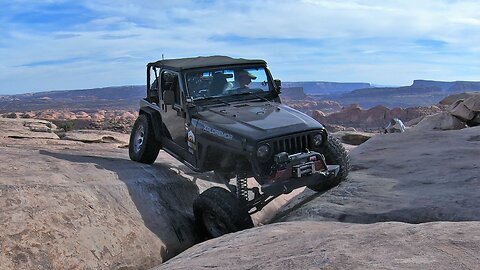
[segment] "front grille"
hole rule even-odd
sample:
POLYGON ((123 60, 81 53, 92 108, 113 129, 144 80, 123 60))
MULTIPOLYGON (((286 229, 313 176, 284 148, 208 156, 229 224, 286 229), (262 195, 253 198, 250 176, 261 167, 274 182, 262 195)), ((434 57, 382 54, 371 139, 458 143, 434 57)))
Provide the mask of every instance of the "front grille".
POLYGON ((288 136, 278 138, 269 142, 271 145, 274 154, 282 152, 286 152, 290 154, 294 154, 296 153, 303 152, 307 149, 311 149, 312 142, 311 133, 304 133, 302 134, 296 134, 288 136))
POLYGON ((264 141, 258 144, 261 145, 267 143, 271 147, 272 151, 271 156, 268 160, 262 161, 258 160, 257 167, 259 174, 263 176, 270 176, 274 170, 274 155, 282 152, 286 152, 290 155, 303 152, 306 152, 306 150, 313 150, 313 136, 319 132, 323 133, 323 130, 313 130, 315 131, 310 131, 288 135, 274 138, 264 141))

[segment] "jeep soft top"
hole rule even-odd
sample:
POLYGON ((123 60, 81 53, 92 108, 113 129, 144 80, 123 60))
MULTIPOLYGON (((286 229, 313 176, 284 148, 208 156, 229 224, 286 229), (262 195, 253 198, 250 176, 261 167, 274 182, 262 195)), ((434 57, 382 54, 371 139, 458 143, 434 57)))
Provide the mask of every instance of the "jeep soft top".
POLYGON ((148 66, 153 66, 166 68, 175 71, 180 71, 199 68, 205 68, 223 66, 248 65, 266 65, 266 61, 258 59, 253 59, 233 58, 225 56, 216 56, 200 57, 173 59, 158 60, 154 62, 148 63, 147 67, 148 66))

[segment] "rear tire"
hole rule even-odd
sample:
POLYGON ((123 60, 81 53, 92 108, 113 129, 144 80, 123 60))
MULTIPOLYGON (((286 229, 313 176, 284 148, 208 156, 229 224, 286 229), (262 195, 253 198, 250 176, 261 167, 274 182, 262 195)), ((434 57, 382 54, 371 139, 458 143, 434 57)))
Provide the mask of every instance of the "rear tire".
POLYGON ((340 167, 339 171, 336 177, 329 178, 329 179, 317 185, 309 186, 307 187, 314 191, 321 192, 330 189, 346 179, 348 175, 350 167, 350 158, 346 150, 338 139, 332 136, 328 136, 328 143, 323 151, 323 153, 325 160, 328 165, 339 165, 340 167))
POLYGON ((130 137, 129 144, 129 156, 131 160, 147 164, 152 164, 156 159, 158 155, 161 145, 156 139, 152 126, 149 119, 146 115, 142 114, 137 118, 134 124, 130 137))
POLYGON ((243 210, 240 202, 232 193, 221 187, 213 187, 200 194, 193 204, 193 207, 196 223, 199 228, 209 239, 218 237, 222 235, 250 228, 254 226, 251 218, 247 211, 243 210))

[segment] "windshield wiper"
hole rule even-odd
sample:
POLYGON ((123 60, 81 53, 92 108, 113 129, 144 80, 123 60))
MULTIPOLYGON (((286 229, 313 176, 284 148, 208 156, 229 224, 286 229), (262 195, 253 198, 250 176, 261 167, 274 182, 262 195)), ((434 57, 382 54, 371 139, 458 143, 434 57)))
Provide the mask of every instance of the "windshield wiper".
MULTIPOLYGON (((231 95, 229 95, 229 97, 236 96, 242 96, 251 95, 259 99, 266 101, 270 103, 271 101, 264 97, 257 94, 257 93, 251 91, 247 91, 249 92, 238 93, 231 95)), ((263 91, 262 93, 264 93, 263 91)))
POLYGON ((209 97, 200 97, 193 99, 196 101, 217 101, 224 104, 229 105, 231 104, 227 102, 222 100, 222 99, 219 98, 222 96, 211 96, 209 97))

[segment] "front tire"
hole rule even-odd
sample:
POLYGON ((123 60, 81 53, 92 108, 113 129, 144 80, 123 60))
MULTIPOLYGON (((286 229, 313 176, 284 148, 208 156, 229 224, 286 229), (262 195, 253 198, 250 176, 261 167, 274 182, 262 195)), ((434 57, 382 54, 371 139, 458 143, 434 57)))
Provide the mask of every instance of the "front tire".
POLYGON ((158 155, 161 145, 156 139, 154 132, 149 119, 146 115, 142 114, 137 118, 134 124, 130 137, 129 144, 129 156, 131 160, 147 164, 152 164, 156 159, 158 155))
POLYGON ((308 186, 312 191, 321 192, 330 189, 336 186, 347 178, 349 172, 350 166, 350 158, 346 150, 338 139, 332 136, 328 136, 328 143, 323 151, 322 151, 325 158, 326 163, 329 165, 339 165, 340 167, 339 171, 336 177, 329 178, 328 180, 324 181, 318 185, 308 186))
POLYGON ((251 217, 246 210, 242 209, 240 201, 230 192, 223 188, 219 187, 212 187, 204 192, 194 201, 193 206, 196 224, 205 235, 208 238, 215 238, 225 234, 226 234, 254 227, 251 217))

